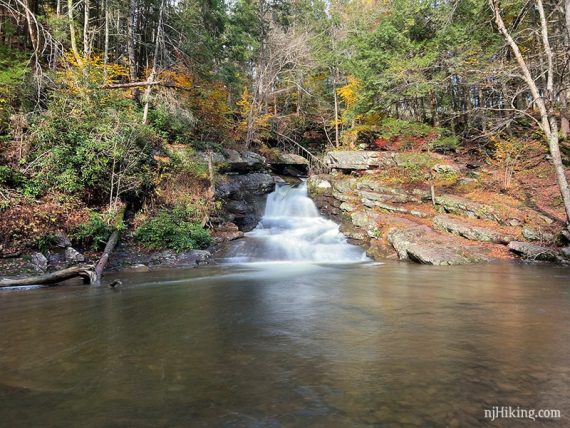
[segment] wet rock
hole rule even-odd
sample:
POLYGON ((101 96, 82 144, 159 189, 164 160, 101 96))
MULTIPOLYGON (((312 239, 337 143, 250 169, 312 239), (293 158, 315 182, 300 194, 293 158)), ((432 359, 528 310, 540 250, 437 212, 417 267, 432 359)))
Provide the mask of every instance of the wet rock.
POLYGON ((72 264, 79 263, 85 261, 85 257, 80 253, 78 251, 71 247, 67 247, 65 251, 65 258, 66 262, 72 264))
POLYGON ((217 227, 212 234, 212 236, 215 242, 225 242, 230 241, 244 237, 244 232, 240 231, 237 225, 233 223, 229 222, 230 223, 225 223, 217 227))
POLYGON ((315 175, 308 178, 307 181, 307 188, 309 196, 313 197, 320 194, 326 193, 330 193, 332 186, 330 180, 315 175))
POLYGON ((446 212, 465 216, 471 218, 485 219, 500 222, 502 221, 496 213, 494 208, 488 205, 473 201, 457 195, 446 194, 436 197, 436 205, 442 207, 446 212))
POLYGON ((392 259, 397 258, 397 254, 393 246, 389 244, 386 240, 382 239, 371 239, 370 244, 366 252, 367 256, 374 260, 378 261, 386 259, 392 259))
POLYGON ((393 153, 389 152, 365 151, 335 151, 333 152, 328 152, 325 158, 325 163, 331 168, 342 170, 366 170, 394 164, 393 153))
POLYGON ((514 237, 500 233, 492 229, 472 225, 446 215, 439 215, 433 218, 433 222, 436 227, 441 230, 446 231, 473 241, 490 242, 502 244, 507 244, 514 239, 514 237))
POLYGON ((120 271, 124 270, 144 272, 158 268, 168 267, 171 268, 181 267, 182 268, 195 267, 206 264, 210 264, 213 260, 210 252, 203 250, 193 250, 178 252, 173 250, 151 251, 144 251, 139 248, 135 248, 122 244, 118 248, 113 254, 109 261, 108 270, 113 271, 120 271))
POLYGON ((352 241, 358 241, 357 244, 360 245, 364 242, 366 242, 369 238, 368 234, 363 229, 350 224, 341 224, 340 231, 348 238, 351 243, 356 243, 352 241))
POLYGON ((546 261, 555 262, 559 260, 560 256, 558 251, 552 248, 539 245, 531 243, 518 241, 511 241, 508 247, 510 251, 527 260, 546 261))
POLYGON ((149 272, 150 270, 150 269, 147 265, 140 263, 139 263, 129 267, 129 270, 133 272, 149 272))
POLYGON ((216 190, 216 198, 222 201, 222 210, 225 214, 225 218, 222 218, 222 221, 235 223, 241 231, 250 231, 257 225, 262 216, 265 202, 265 195, 273 190, 275 185, 273 177, 265 173, 251 173, 243 175, 227 175, 222 182, 217 185, 216 190))
POLYGON ((550 242, 554 241, 554 235, 548 232, 541 230, 533 228, 527 225, 525 225, 522 230, 522 234, 524 238, 530 241, 537 241, 550 242))
POLYGON ((33 268, 38 271, 40 272, 44 272, 47 270, 48 262, 47 258, 41 253, 39 252, 34 252, 31 256, 30 262, 33 268))
POLYGON ((212 254, 208 251, 204 250, 193 250, 191 251, 182 252, 177 254, 174 260, 174 264, 181 266, 197 266, 211 263, 212 258, 212 254))
POLYGON ((287 175, 295 177, 302 177, 307 175, 309 170, 309 161, 300 155, 288 153, 281 153, 275 161, 271 162, 271 167, 273 171, 279 174, 287 175))
POLYGON ((410 260, 421 264, 440 265, 458 265, 483 262, 490 260, 484 248, 475 246, 466 246, 464 241, 448 236, 444 236, 435 232, 431 228, 421 225, 416 227, 408 229, 391 229, 388 233, 388 240, 397 252, 400 259, 405 260, 410 260))

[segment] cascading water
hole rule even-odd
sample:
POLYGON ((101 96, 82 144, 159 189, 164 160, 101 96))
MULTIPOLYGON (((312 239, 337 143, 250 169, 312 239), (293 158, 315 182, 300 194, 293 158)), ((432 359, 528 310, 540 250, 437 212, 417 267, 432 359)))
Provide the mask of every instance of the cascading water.
POLYGON ((225 252, 223 260, 230 263, 238 263, 272 261, 294 261, 334 263, 338 262, 349 263, 359 262, 367 260, 364 252, 358 247, 348 244, 345 237, 339 230, 339 226, 332 221, 321 217, 314 203, 307 195, 306 181, 296 186, 292 186, 285 184, 277 184, 276 189, 268 197, 264 214, 259 225, 242 239, 232 242, 225 252))

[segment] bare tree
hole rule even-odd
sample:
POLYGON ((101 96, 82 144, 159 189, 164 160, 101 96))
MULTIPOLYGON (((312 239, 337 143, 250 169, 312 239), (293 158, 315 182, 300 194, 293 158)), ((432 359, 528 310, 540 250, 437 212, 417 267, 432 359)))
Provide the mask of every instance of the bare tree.
POLYGON ((555 170, 558 184, 564 205, 568 222, 570 222, 570 192, 560 151, 557 119, 554 110, 556 92, 554 90, 554 58, 549 39, 548 28, 542 0, 535 0, 535 4, 539 14, 540 28, 543 53, 546 61, 540 75, 545 77, 546 81, 541 91, 535 79, 532 75, 526 60, 521 52, 517 43, 507 29, 503 20, 498 0, 489 0, 489 4, 494 15, 494 20, 500 33, 508 44, 515 58, 522 73, 522 77, 528 87, 533 99, 533 103, 537 108, 540 116, 539 125, 548 143, 550 153, 555 170))

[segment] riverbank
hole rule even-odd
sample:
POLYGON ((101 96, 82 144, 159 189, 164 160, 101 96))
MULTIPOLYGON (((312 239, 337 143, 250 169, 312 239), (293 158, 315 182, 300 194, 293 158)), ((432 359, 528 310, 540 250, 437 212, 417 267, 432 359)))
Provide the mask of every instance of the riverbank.
POLYGON ((362 152, 329 152, 327 160, 333 173, 309 177, 308 183, 309 193, 323 214, 341 224, 341 230, 352 242, 365 248, 368 255, 376 260, 391 259, 407 260, 423 264, 446 265, 495 262, 518 259, 566 264, 570 262, 569 235, 556 211, 529 205, 527 202, 489 188, 491 172, 484 167, 459 164, 449 157, 430 153, 362 152))

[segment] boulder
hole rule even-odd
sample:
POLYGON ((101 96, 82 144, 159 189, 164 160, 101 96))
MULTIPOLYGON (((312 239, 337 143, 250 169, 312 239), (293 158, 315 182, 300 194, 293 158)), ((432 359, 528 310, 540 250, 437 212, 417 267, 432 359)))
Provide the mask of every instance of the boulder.
POLYGON ((508 247, 510 251, 523 258, 529 260, 544 261, 555 262, 560 260, 560 253, 555 249, 527 242, 515 241, 510 242, 508 247))
POLYGON ((308 193, 310 197, 314 197, 321 194, 326 194, 330 193, 332 189, 332 185, 330 180, 328 176, 324 176, 312 175, 307 180, 307 187, 308 193))
POLYGON ((522 230, 522 234, 524 238, 530 241, 535 241, 552 242, 555 238, 553 234, 543 230, 537 229, 527 225, 525 225, 522 230))
POLYGON ((85 261, 85 257, 80 253, 78 251, 71 247, 67 247, 65 251, 65 258, 66 262, 72 264, 79 263, 85 261))
POLYGON ((221 225, 216 228, 212 234, 211 234, 215 242, 217 243, 230 241, 241 238, 245 235, 243 232, 239 230, 238 226, 233 223, 229 222, 221 225))
POLYGON ((459 168, 453 165, 447 164, 437 164, 432 167, 433 171, 439 174, 459 174, 460 172, 459 168))
POLYGON ((446 231, 473 241, 489 242, 503 244, 507 244, 515 238, 492 229, 474 225, 467 223, 455 218, 445 215, 439 215, 433 218, 433 222, 436 227, 441 230, 446 231))
POLYGON ((325 164, 331 168, 342 170, 360 170, 375 169, 382 166, 393 165, 395 164, 392 152, 363 151, 334 151, 332 152, 328 152, 325 158, 325 164))
POLYGON ((388 233, 388 240, 393 246, 401 260, 410 260, 421 264, 440 265, 460 265, 464 264, 485 262, 491 260, 487 255, 487 250, 482 247, 465 245, 464 241, 460 239, 442 235, 437 233, 427 226, 421 225, 413 228, 405 229, 392 228, 388 233))
POLYGON ((66 234, 64 232, 58 231, 53 235, 54 239, 54 244, 56 247, 63 248, 69 247, 72 245, 70 240, 66 234))
POLYGON ((308 160, 301 156, 296 154, 286 153, 281 153, 275 161, 271 162, 271 166, 272 170, 278 174, 287 175, 295 177, 300 177, 307 176, 309 170, 310 164, 308 160))
POLYGON ((48 262, 47 258, 41 253, 39 252, 35 252, 31 254, 30 262, 31 264, 34 269, 40 272, 44 272, 47 270, 48 262))
POLYGON ((223 164, 223 166, 219 169, 224 172, 232 172, 242 174, 253 172, 258 172, 266 170, 268 166, 264 157, 254 152, 247 151, 240 153, 237 150, 227 149, 224 152, 225 158, 223 164))
POLYGON ((500 222, 501 220, 493 207, 474 201, 468 199, 460 196, 448 194, 446 194, 436 197, 436 205, 440 206, 445 212, 455 214, 462 215, 471 218, 485 219, 500 222))
POLYGON ((235 223, 241 231, 247 232, 255 228, 262 216, 265 202, 265 195, 273 190, 275 186, 273 177, 269 174, 256 172, 243 175, 228 175, 216 187, 216 198, 222 201, 222 208, 226 216, 222 221, 235 223))

